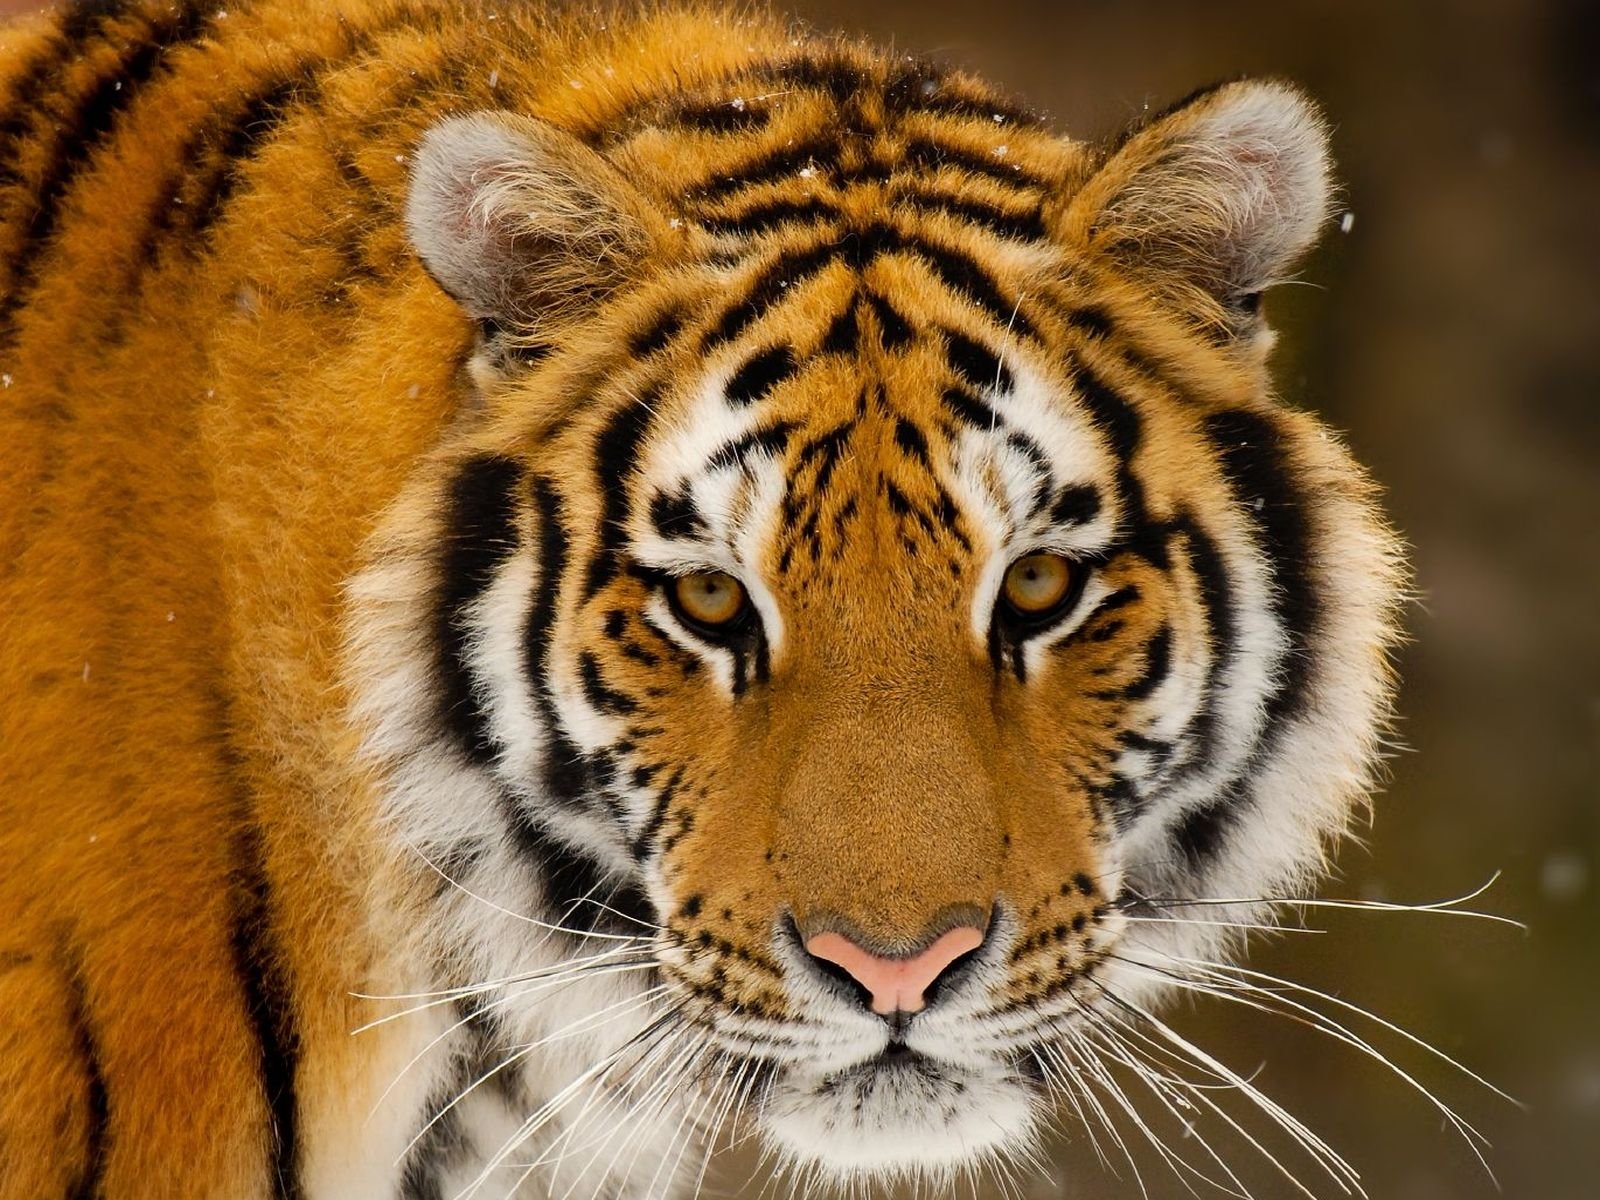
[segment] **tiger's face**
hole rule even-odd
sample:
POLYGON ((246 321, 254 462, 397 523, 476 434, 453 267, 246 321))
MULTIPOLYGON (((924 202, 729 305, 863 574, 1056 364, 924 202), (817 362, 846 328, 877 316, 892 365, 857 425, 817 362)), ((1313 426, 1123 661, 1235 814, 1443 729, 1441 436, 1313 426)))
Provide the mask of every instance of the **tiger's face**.
POLYGON ((548 678, 581 755, 602 756, 596 788, 608 796, 663 930, 662 967, 695 1020, 777 1071, 770 1114, 802 1144, 821 1134, 866 1161, 892 1145, 926 1158, 925 1130, 962 1156, 989 1141, 995 1103, 1018 1116, 1026 1111, 1028 1042, 1083 1000, 1074 995, 1117 939, 1121 865, 1114 850, 1120 777, 1133 783, 1128 748, 1149 745, 1192 717, 1206 637, 1191 571, 1176 580, 1127 535, 1138 499, 1119 493, 1116 457, 1057 354, 1024 355, 951 305, 932 314, 916 264, 887 262, 858 273, 840 265, 799 286, 792 302, 810 318, 786 323, 784 343, 734 342, 703 363, 668 367, 682 387, 646 397, 622 388, 614 406, 571 430, 572 447, 633 441, 631 485, 581 523, 593 541, 574 601, 552 630, 548 678), (896 1002, 887 962, 911 969, 896 1002))
MULTIPOLYGON (((397 754, 396 813, 442 875, 569 930, 573 956, 609 937, 648 951, 648 984, 612 1045, 647 1057, 662 1026, 691 1031, 701 1090, 739 1086, 770 1144, 837 1175, 953 1170, 1028 1144, 1075 1037, 1145 1006, 1169 960, 1217 954, 1221 922, 1181 922, 1184 899, 1269 897, 1313 869, 1359 793, 1385 695, 1391 553, 1358 474, 1312 421, 1270 403, 1256 295, 1305 249, 1324 214, 1327 172, 1318 119, 1286 88, 1248 83, 1211 92, 1100 154, 1001 119, 995 172, 979 172, 970 120, 955 135, 881 101, 851 110, 876 140, 741 157, 743 176, 697 143, 699 187, 683 186, 685 150, 649 121, 603 156, 540 125, 502 116, 459 117, 432 130, 419 149, 409 226, 423 262, 484 331, 471 370, 477 406, 398 511, 365 592, 371 606, 386 562, 424 561, 427 584, 399 597, 391 625, 433 643, 427 711, 407 717, 430 754, 397 754)), ((530 937, 455 898, 450 956, 511 977, 530 937)), ((894 92, 890 69, 862 63, 859 89, 894 92)), ((794 121, 830 119, 808 95, 794 121)))

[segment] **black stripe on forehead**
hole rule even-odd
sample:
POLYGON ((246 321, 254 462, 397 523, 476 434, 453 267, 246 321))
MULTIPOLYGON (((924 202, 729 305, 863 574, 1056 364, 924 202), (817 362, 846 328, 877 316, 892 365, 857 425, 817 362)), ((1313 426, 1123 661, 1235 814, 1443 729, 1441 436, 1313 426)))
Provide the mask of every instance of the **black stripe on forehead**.
POLYGON ((1030 189, 1036 192, 1051 190, 1053 183, 1022 170, 1018 164, 1011 163, 927 136, 915 140, 906 145, 905 154, 908 163, 931 172, 947 166, 987 179, 1011 189, 1030 189))
POLYGON ((1091 523, 1100 513, 1102 502, 1098 489, 1088 483, 1063 486, 1055 496, 1051 506, 1051 520, 1059 525, 1079 525, 1091 523))
POLYGON ((803 141, 769 150, 748 161, 720 169, 717 176, 689 190, 689 195, 697 199, 711 200, 723 197, 794 174, 815 161, 831 162, 836 159, 840 148, 838 133, 828 132, 803 141))
POLYGON ((838 258, 836 247, 825 243, 781 254, 768 263, 746 289, 741 299, 724 311, 722 317, 706 335, 702 343, 702 350, 709 351, 734 339, 786 295, 791 288, 818 274, 838 258))
POLYGON ((1132 460, 1142 441, 1143 425, 1139 414, 1128 399, 1115 390, 1079 357, 1069 358, 1069 377, 1074 395, 1087 409, 1094 424, 1105 437, 1116 462, 1116 487, 1120 510, 1118 545, 1108 549, 1140 553, 1158 567, 1166 567, 1166 532, 1152 525, 1146 508, 1144 486, 1133 469, 1132 460))
POLYGON ((745 406, 753 404, 762 399, 772 390, 796 373, 798 365, 793 349, 788 344, 781 344, 759 352, 743 363, 731 376, 725 388, 725 396, 730 403, 745 406))
POLYGON ((985 346, 954 330, 944 329, 942 333, 946 343, 946 357, 953 372, 973 387, 984 390, 1013 391, 1015 386, 1014 377, 995 353, 985 346))
POLYGON ((695 503, 686 483, 674 492, 659 492, 651 499, 650 510, 651 523, 658 535, 666 539, 699 537, 706 532, 706 524, 695 503))
POLYGON ((874 293, 865 293, 865 299, 877 323, 882 347, 890 351, 903 349, 913 341, 914 333, 911 324, 886 299, 874 293))
MULTIPOLYGON (((948 245, 886 225, 873 225, 847 232, 840 238, 781 253, 764 266, 735 303, 728 307, 703 340, 701 349, 709 351, 737 337, 787 296, 792 289, 839 261, 858 273, 882 255, 908 255, 932 273, 945 288, 973 304, 998 326, 1017 337, 1033 337, 1033 325, 1021 308, 1021 298, 1010 300, 989 270, 962 247, 948 245)), ((902 320, 885 322, 884 342, 897 341, 902 320)), ((994 375, 984 385, 994 386, 994 375)))

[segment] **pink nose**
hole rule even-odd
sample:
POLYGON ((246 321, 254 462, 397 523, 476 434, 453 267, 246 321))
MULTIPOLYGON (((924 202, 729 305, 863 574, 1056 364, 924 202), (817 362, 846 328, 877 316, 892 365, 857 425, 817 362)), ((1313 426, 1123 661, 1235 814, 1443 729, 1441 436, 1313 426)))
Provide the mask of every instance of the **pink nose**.
POLYGON ((924 949, 910 957, 892 958, 872 954, 839 933, 824 931, 805 940, 806 950, 815 957, 834 964, 844 970, 870 993, 872 1011, 881 1015, 890 1015, 898 1011, 913 1013, 925 1008, 925 991, 960 956, 979 947, 985 938, 982 932, 970 925, 949 930, 924 949))

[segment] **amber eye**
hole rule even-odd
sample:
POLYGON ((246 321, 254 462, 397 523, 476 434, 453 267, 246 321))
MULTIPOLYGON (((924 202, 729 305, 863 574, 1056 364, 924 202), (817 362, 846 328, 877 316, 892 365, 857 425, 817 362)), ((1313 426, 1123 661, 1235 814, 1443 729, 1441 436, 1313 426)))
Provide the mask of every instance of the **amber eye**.
POLYGON ((1073 566, 1062 556, 1051 553, 1035 553, 1019 559, 1011 565, 1005 576, 1002 590, 1005 600, 1016 613, 1025 618, 1035 618, 1048 614, 1062 603, 1072 589, 1074 574, 1073 566))
POLYGON ((747 598, 743 587, 733 576, 720 572, 703 572, 679 577, 672 582, 671 594, 678 611, 692 623, 710 629, 725 629, 734 624, 747 610, 747 598))

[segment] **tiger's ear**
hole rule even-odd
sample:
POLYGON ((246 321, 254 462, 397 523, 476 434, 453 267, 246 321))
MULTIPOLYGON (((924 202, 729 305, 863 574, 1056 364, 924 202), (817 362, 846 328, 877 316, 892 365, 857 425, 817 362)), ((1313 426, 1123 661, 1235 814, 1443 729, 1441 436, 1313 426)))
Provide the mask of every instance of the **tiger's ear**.
POLYGON ((445 119, 427 130, 414 155, 405 219, 410 240, 433 278, 475 319, 492 331, 526 333, 577 314, 628 280, 657 246, 664 221, 616 168, 574 138, 542 122, 512 114, 485 112, 445 119))
POLYGON ((1138 273, 1150 286, 1201 322, 1235 329, 1248 325, 1260 292, 1282 279, 1315 241, 1328 215, 1332 185, 1326 126, 1316 107, 1296 89, 1277 81, 1240 81, 1209 90, 1138 127, 1115 147, 1066 206, 1059 228, 1064 237, 1095 255, 1105 255, 1138 273))

